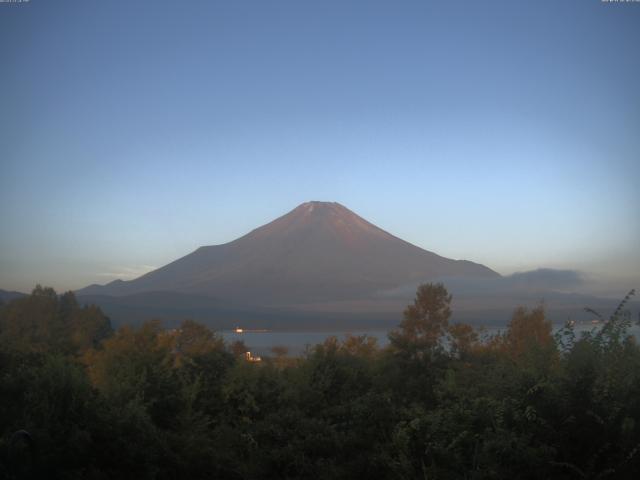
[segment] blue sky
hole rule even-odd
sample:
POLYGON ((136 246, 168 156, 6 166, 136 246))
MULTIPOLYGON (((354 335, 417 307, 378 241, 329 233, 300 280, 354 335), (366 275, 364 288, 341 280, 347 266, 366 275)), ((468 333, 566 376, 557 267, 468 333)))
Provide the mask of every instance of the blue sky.
POLYGON ((337 201, 399 237, 446 256, 479 261, 504 274, 541 267, 577 269, 623 290, 640 285, 640 4, 603 3, 598 0, 500 1, 267 1, 31 1, 19 4, 0 4, 0 221, 0 288, 28 290, 38 281, 62 290, 131 277, 185 255, 201 245, 225 243, 309 200, 337 201))

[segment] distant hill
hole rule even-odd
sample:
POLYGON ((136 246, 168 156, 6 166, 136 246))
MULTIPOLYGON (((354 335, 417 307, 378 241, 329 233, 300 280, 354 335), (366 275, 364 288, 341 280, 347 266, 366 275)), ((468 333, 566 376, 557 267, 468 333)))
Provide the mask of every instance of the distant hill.
POLYGON ((16 298, 20 298, 21 297, 26 296, 26 294, 20 292, 14 291, 8 291, 0 289, 0 301, 1 301, 5 303, 16 298))
POLYGON ((169 292, 218 298, 223 304, 247 306, 283 307, 314 302, 340 301, 367 298, 380 292, 413 282, 446 277, 465 278, 496 278, 500 275, 483 265, 465 260, 452 260, 418 247, 398 238, 370 223, 338 203, 320 202, 308 202, 299 206, 287 214, 227 244, 202 247, 180 259, 131 281, 116 280, 104 286, 92 285, 76 292, 81 296, 95 295, 124 296, 154 292, 169 292))

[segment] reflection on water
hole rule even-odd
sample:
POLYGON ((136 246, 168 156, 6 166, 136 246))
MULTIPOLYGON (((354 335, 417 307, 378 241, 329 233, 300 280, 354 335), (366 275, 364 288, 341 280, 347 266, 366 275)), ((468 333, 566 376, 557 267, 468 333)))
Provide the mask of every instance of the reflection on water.
MULTIPOLYGON (((346 331, 302 332, 276 331, 258 331, 244 330, 243 334, 232 331, 224 331, 220 332, 226 341, 230 343, 239 340, 243 341, 251 352, 260 355, 270 355, 272 347, 281 346, 287 347, 290 355, 301 355, 307 346, 311 346, 321 343, 330 336, 335 336, 341 341, 348 335, 366 335, 376 338, 379 346, 385 346, 389 343, 387 335, 390 330, 364 330, 345 332, 346 331)), ((586 323, 579 323, 574 328, 577 337, 583 332, 587 332, 601 327, 601 325, 594 325, 586 323)), ((506 327, 484 327, 481 331, 481 336, 489 336, 505 330, 506 327)), ((639 324, 633 324, 630 331, 636 338, 640 338, 640 328, 639 324)), ((554 325, 555 330, 562 328, 562 325, 554 325)))

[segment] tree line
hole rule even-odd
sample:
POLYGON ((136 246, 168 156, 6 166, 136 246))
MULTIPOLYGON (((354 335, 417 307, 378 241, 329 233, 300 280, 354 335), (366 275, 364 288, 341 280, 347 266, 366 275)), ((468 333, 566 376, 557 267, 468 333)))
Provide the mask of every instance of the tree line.
POLYGON ((635 478, 640 470, 640 347, 629 331, 631 317, 623 308, 633 291, 601 326, 578 336, 570 324, 555 334, 542 308, 517 308, 504 332, 485 338, 470 325, 451 322, 451 298, 443 284, 421 284, 399 327, 389 334, 389 345, 382 349, 368 336, 347 336, 344 342, 332 337, 298 357, 289 357, 282 348, 259 363, 245 361, 243 345, 228 345, 217 333, 189 319, 173 330, 163 329, 159 321, 149 321, 137 328, 125 326, 113 331, 109 320, 97 306, 80 306, 72 292, 57 295, 51 288, 36 287, 31 295, 0 305, 0 478, 103 479, 201 479, 358 479, 444 479, 635 478))

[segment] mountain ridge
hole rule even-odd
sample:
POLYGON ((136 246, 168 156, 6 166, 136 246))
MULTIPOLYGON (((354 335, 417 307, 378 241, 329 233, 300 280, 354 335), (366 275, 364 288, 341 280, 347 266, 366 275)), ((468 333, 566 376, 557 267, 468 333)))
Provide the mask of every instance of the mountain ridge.
POLYGON ((94 294, 107 295, 127 295, 151 291, 168 291, 211 296, 235 302, 243 301, 249 304, 273 305, 359 298, 412 281, 434 279, 442 277, 500 277, 497 273, 483 265, 465 260, 452 260, 416 246, 399 238, 367 221, 339 203, 312 201, 303 203, 284 215, 230 242, 218 245, 201 246, 189 254, 130 281, 117 280, 103 286, 89 286, 76 292, 80 295, 94 294))

